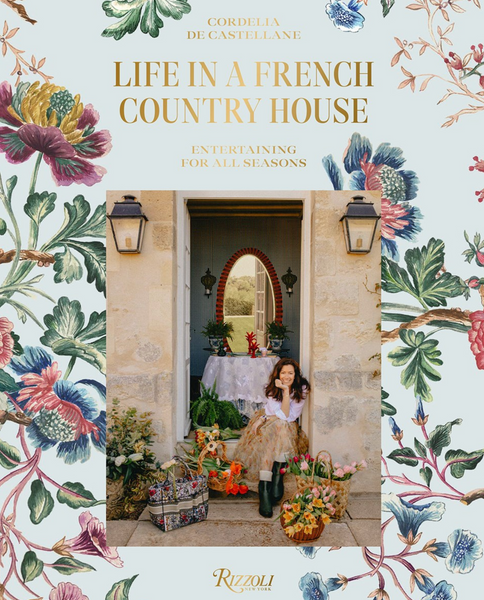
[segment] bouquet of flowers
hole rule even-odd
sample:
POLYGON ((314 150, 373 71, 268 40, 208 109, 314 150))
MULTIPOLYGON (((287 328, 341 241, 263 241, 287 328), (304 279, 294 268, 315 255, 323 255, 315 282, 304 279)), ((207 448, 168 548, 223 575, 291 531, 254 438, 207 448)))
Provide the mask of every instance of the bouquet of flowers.
POLYGON ((299 492, 309 487, 318 486, 329 486, 335 490, 335 509, 334 518, 340 518, 344 515, 348 502, 351 477, 358 471, 364 469, 367 465, 366 461, 356 462, 343 466, 339 463, 333 463, 330 453, 324 450, 318 453, 314 459, 309 454, 296 456, 288 460, 286 471, 296 474, 296 480, 299 492))
POLYGON ((195 441, 190 443, 190 449, 183 447, 183 458, 191 470, 208 477, 208 484, 211 489, 229 494, 244 494, 248 492, 248 487, 242 480, 245 470, 242 464, 237 462, 228 460, 226 454, 226 447, 222 439, 226 439, 228 434, 231 438, 234 434, 229 430, 220 430, 215 427, 211 428, 198 428, 195 441), (221 448, 221 454, 217 451, 221 448))
POLYGON ((330 455, 325 451, 319 452, 316 458, 312 458, 309 454, 297 456, 288 459, 287 466, 284 471, 290 472, 303 479, 317 483, 322 483, 322 479, 330 479, 334 481, 344 481, 348 480, 358 471, 362 470, 368 466, 365 460, 358 462, 355 461, 348 465, 343 466, 337 462, 333 465, 330 455))
POLYGON ((279 516, 284 531, 287 536, 299 542, 316 540, 321 534, 325 525, 331 521, 331 516, 336 512, 333 504, 335 496, 335 492, 329 487, 315 486, 296 493, 290 501, 285 501, 282 506, 282 511, 279 516))

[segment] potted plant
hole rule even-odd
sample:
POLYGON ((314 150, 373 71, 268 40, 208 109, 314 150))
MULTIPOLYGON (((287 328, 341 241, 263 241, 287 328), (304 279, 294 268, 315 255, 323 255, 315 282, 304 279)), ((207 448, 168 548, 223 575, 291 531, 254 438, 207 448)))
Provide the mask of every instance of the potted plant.
POLYGON ((202 328, 201 333, 206 337, 207 337, 211 348, 215 351, 219 349, 221 342, 225 339, 232 339, 232 332, 234 331, 232 322, 219 321, 218 323, 216 319, 209 319, 205 327, 202 328))
POLYGON ((277 321, 274 321, 266 323, 266 333, 270 342, 271 347, 274 352, 278 352, 282 347, 284 340, 289 339, 288 333, 293 333, 287 326, 281 323, 275 322, 277 321))

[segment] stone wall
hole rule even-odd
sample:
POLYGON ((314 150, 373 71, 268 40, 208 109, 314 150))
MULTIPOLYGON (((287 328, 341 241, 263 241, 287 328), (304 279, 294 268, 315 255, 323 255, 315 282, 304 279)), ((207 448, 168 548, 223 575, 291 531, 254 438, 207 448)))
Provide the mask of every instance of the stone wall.
MULTIPOLYGON (((331 451, 334 462, 346 464, 354 460, 367 459, 369 469, 358 474, 352 481, 352 491, 380 491, 380 378, 374 374, 380 370, 379 360, 370 358, 380 352, 380 334, 375 328, 380 321, 379 297, 371 292, 380 281, 380 240, 375 240, 372 252, 367 255, 350 255, 346 253, 342 230, 339 220, 344 213, 346 205, 354 194, 350 192, 315 192, 312 219, 311 320, 313 328, 310 375, 312 388, 310 411, 310 435, 312 452, 324 449, 331 451)), ((366 200, 374 202, 376 210, 380 215, 380 198, 378 193, 364 191, 366 200)))
POLYGON ((176 210, 174 192, 152 191, 109 191, 107 195, 107 213, 111 212, 114 202, 120 200, 122 195, 129 194, 136 196, 149 220, 146 227, 142 253, 133 255, 121 255, 116 250, 111 232, 107 231, 107 266, 108 278, 107 307, 108 404, 114 398, 118 398, 123 406, 134 406, 140 411, 152 411, 154 415, 154 425, 157 435, 154 451, 161 458, 172 454, 175 434, 175 410, 176 396, 174 372, 175 360, 176 310, 176 210))
MULTIPOLYGON (((365 458, 371 468, 355 476, 352 491, 380 491, 380 380, 372 374, 380 368, 379 362, 369 358, 380 352, 380 338, 375 326, 380 320, 377 295, 369 293, 380 280, 380 248, 377 240, 370 255, 356 256, 346 254, 340 220, 352 192, 316 192, 312 194, 311 227, 312 260, 310 283, 310 379, 312 391, 307 409, 312 453, 322 449, 330 450, 335 461, 345 463, 365 458)), ((173 452, 176 441, 176 409, 177 405, 175 344, 176 340, 177 263, 176 250, 176 204, 174 192, 146 191, 107 192, 108 214, 116 200, 128 192, 138 197, 148 218, 142 254, 122 255, 116 252, 111 231, 107 236, 108 282, 108 401, 118 397, 123 406, 135 406, 141 411, 153 411, 157 436, 154 450, 160 460, 166 460, 173 452)), ((380 212, 379 196, 373 192, 364 193, 380 212)))

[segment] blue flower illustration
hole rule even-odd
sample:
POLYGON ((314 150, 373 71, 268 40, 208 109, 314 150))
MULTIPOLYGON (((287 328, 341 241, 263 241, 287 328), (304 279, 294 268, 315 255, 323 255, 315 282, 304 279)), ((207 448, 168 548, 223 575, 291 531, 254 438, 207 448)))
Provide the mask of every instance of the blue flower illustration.
POLYGON ((392 431, 392 438, 398 441, 402 439, 403 437, 403 430, 400 429, 393 417, 389 417, 389 424, 392 431))
POLYGON ((417 543, 421 536, 418 532, 420 525, 426 521, 440 521, 445 510, 445 504, 441 502, 433 502, 421 505, 411 504, 400 498, 394 493, 382 495, 382 510, 388 512, 392 512, 396 519, 401 535, 398 536, 404 543, 413 544, 417 543))
POLYGON ((445 581, 439 581, 436 585, 433 591, 421 599, 424 600, 457 600, 457 594, 454 587, 450 584, 445 581))
POLYGON ((343 31, 354 33, 359 31, 362 27, 365 19, 359 12, 361 6, 356 0, 352 0, 347 4, 339 0, 332 0, 329 4, 326 5, 325 10, 334 26, 343 31))
POLYGON ((435 585, 431 579, 431 575, 426 571, 422 569, 417 569, 413 572, 412 577, 413 581, 414 581, 419 589, 425 593, 428 594, 432 593, 435 588, 435 585))
POLYGON ((423 406, 422 400, 420 396, 417 396, 416 401, 416 408, 415 417, 411 419, 415 424, 421 426, 426 424, 428 420, 428 415, 425 415, 424 411, 423 406))
POLYGON ((307 558, 311 559, 315 559, 316 554, 320 549, 320 547, 310 547, 300 546, 296 548, 301 554, 307 558))
POLYGON ((21 389, 16 395, 16 402, 33 421, 27 428, 28 435, 35 447, 45 450, 57 446, 57 456, 61 458, 68 464, 87 461, 91 453, 91 444, 97 449, 104 453, 106 433, 106 412, 100 409, 97 399, 91 394, 93 388, 105 399, 105 387, 96 381, 83 380, 76 383, 60 379, 62 374, 52 356, 43 349, 27 347, 23 356, 13 358, 9 366, 21 379, 21 389))
MULTIPOLYGON (((421 231, 420 222, 423 216, 418 208, 411 206, 409 202, 416 197, 419 181, 416 172, 402 169, 405 162, 402 150, 387 143, 380 144, 374 153, 370 141, 358 133, 354 133, 345 152, 343 161, 346 172, 351 175, 348 189, 357 190, 371 190, 382 191, 381 222, 382 253, 395 260, 399 258, 397 243, 397 237, 410 241, 415 241, 417 233, 421 231)), ((335 190, 343 190, 343 180, 341 172, 332 155, 325 156, 322 162, 335 190)))
POLYGON ((301 578, 299 582, 299 588, 303 591, 303 600, 328 600, 329 597, 328 590, 319 573, 311 572, 313 573, 308 573, 301 578))
POLYGON ((445 562, 447 569, 453 573, 458 573, 462 574, 469 573, 474 567, 475 561, 483 557, 482 543, 478 537, 468 530, 456 529, 448 538, 450 553, 447 557, 445 562))

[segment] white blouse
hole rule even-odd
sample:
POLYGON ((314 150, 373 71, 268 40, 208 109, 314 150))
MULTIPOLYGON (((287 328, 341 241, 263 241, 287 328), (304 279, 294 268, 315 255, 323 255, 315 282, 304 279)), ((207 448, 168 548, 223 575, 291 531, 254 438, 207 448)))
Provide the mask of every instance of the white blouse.
POLYGON ((281 408, 281 402, 270 396, 266 397, 265 408, 265 414, 268 416, 276 416, 281 419, 290 422, 296 421, 301 414, 305 403, 306 395, 306 390, 304 387, 301 401, 296 402, 291 394, 290 401, 289 416, 285 415, 281 408))

